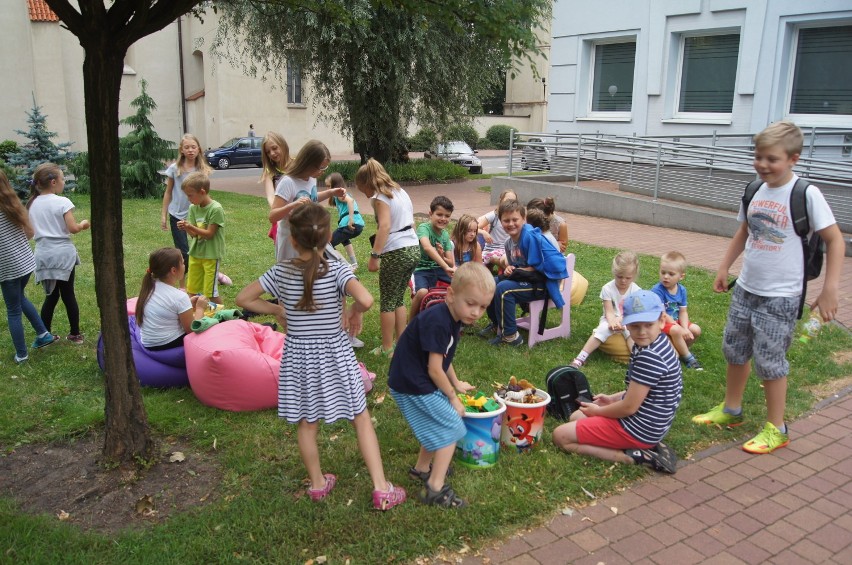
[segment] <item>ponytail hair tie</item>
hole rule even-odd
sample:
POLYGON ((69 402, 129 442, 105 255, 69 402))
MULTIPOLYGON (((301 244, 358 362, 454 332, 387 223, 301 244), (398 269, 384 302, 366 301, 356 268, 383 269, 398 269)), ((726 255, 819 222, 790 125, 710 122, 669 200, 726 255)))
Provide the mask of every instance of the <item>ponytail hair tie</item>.
POLYGON ((318 253, 319 251, 317 246, 315 246, 312 248, 315 253, 318 253))
POLYGON ((318 228, 319 227, 315 224, 314 225, 313 223, 312 228, 315 232, 318 228))
POLYGON ((146 274, 151 274, 151 272, 150 268, 146 268, 146 274))

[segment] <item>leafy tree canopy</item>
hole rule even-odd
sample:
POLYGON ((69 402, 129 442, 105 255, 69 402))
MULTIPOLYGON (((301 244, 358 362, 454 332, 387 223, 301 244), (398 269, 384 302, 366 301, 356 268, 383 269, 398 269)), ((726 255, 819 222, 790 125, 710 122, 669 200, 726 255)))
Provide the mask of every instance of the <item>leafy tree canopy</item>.
POLYGON ((363 161, 370 156, 385 162, 403 153, 405 133, 412 120, 442 132, 452 124, 466 122, 470 115, 478 112, 500 74, 494 71, 506 68, 538 51, 536 29, 550 17, 551 0, 330 0, 322 2, 283 0, 233 0, 214 4, 222 16, 212 51, 250 74, 283 82, 288 64, 298 66, 310 82, 321 117, 338 125, 344 133, 352 136, 363 161))

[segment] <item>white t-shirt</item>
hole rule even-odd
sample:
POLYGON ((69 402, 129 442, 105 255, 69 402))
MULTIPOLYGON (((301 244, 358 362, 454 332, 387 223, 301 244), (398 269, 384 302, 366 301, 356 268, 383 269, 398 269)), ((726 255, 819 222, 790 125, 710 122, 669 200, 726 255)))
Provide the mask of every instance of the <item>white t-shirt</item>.
POLYGON ((140 328, 141 342, 144 347, 153 347, 169 343, 182 336, 185 332, 179 320, 180 314, 192 309, 190 298, 186 293, 174 287, 160 281, 156 281, 154 290, 144 308, 143 324, 140 328))
MULTIPOLYGON (((627 291, 623 294, 620 293, 616 285, 615 280, 611 280, 602 287, 600 294, 601 302, 610 302, 614 307, 614 311, 621 316, 623 310, 622 303, 626 296, 634 292, 642 290, 635 282, 631 284, 627 291)), ((605 310, 602 311, 601 321, 606 321, 605 310)))
POLYGON ((485 217, 489 225, 489 232, 492 239, 492 243, 486 243, 485 250, 502 248, 509 237, 503 228, 501 222, 497 216, 497 212, 493 210, 485 214, 485 217))
MULTIPOLYGON (((736 283, 747 291, 760 296, 794 297, 801 295, 804 272, 801 240, 795 233, 789 204, 792 188, 798 177, 794 177, 782 187, 770 188, 764 183, 758 190, 751 201, 747 212, 748 238, 745 245, 743 267, 736 283)), ((816 186, 810 184, 806 194, 807 209, 811 230, 818 231, 837 223, 824 197, 816 186)), ((741 223, 747 219, 741 203, 738 218, 741 223)))
MULTIPOLYGON (((316 179, 312 177, 307 180, 304 180, 284 175, 279 182, 275 189, 275 195, 281 198, 288 204, 293 202, 304 196, 308 197, 316 203, 317 199, 316 179)), ((279 262, 286 259, 291 259, 299 256, 290 241, 290 228, 288 219, 284 218, 278 222, 278 226, 276 244, 276 257, 279 262)))
POLYGON ((168 213, 172 216, 180 220, 185 220, 189 209, 190 204, 186 195, 182 189, 182 182, 190 172, 195 172, 195 168, 184 168, 179 176, 177 173, 177 166, 175 162, 166 169, 164 174, 168 177, 173 179, 172 197, 168 209, 168 213))
POLYGON ((407 226, 412 226, 414 222, 413 213, 413 206, 409 196, 403 189, 399 188, 393 191, 393 199, 377 192, 372 198, 384 203, 389 207, 391 223, 387 240, 381 253, 386 253, 397 249, 419 245, 419 241, 414 228, 403 229, 407 226))
POLYGON ((34 230, 34 239, 37 241, 43 238, 61 238, 70 239, 70 233, 64 218, 64 214, 74 209, 74 205, 68 198, 51 193, 37 196, 29 210, 29 218, 34 230))

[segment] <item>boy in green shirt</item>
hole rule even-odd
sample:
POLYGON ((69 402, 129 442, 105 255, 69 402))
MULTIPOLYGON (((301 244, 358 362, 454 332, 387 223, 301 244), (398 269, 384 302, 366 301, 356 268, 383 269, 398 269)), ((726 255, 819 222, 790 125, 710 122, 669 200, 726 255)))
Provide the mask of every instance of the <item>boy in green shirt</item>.
POLYGON ((453 247, 447 227, 450 221, 454 207, 452 202, 446 196, 436 196, 430 204, 429 222, 425 222, 418 225, 416 232, 420 245, 420 260, 413 274, 415 294, 412 301, 409 319, 413 319, 419 311, 422 300, 430 288, 437 286, 439 280, 449 286, 455 270, 454 259, 452 251, 453 247))
POLYGON ((204 173, 196 172, 187 176, 181 185, 191 205, 186 220, 178 221, 178 228, 186 232, 190 239, 188 272, 186 280, 188 294, 192 295, 201 294, 210 301, 221 305, 222 301, 218 291, 218 273, 221 260, 225 254, 224 227, 224 211, 221 205, 209 196, 210 185, 209 178, 204 173))

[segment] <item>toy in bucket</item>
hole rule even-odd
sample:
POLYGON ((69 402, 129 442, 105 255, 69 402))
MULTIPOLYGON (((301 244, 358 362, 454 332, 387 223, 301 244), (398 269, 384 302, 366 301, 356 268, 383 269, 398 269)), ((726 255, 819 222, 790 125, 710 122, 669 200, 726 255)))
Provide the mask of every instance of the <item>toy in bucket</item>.
POLYGON ((497 389, 494 395, 496 399, 504 401, 506 405, 506 413, 503 419, 501 438, 502 445, 508 447, 515 447, 519 453, 526 453, 540 440, 543 429, 545 410, 551 399, 548 393, 535 387, 525 379, 517 380, 513 375, 506 386, 495 382, 497 389))
POLYGON ((472 395, 458 394, 466 411, 463 419, 467 432, 465 436, 457 442, 456 451, 456 459, 459 464, 466 467, 481 469, 492 467, 497 463, 500 445, 501 425, 506 408, 505 403, 501 400, 488 397, 479 392, 472 395))

